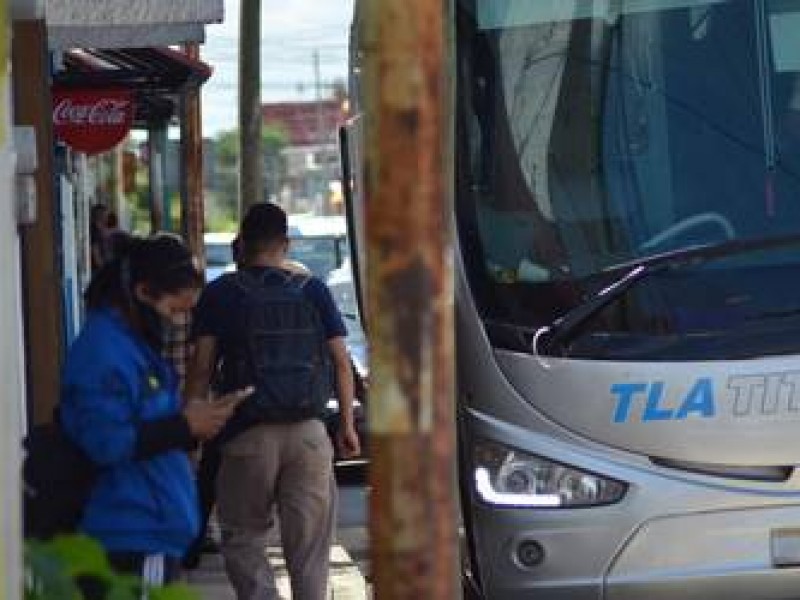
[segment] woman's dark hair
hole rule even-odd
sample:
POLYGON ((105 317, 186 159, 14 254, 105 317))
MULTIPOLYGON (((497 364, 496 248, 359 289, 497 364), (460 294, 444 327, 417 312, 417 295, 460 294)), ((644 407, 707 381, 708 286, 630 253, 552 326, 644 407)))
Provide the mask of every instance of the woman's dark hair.
POLYGON ((181 239, 173 234, 160 233, 147 238, 130 236, 119 250, 119 255, 100 269, 93 278, 85 294, 86 305, 90 310, 110 305, 128 310, 133 304, 133 291, 136 284, 144 283, 149 289, 149 293, 156 297, 181 291, 187 289, 198 289, 203 286, 204 277, 192 255, 181 239))

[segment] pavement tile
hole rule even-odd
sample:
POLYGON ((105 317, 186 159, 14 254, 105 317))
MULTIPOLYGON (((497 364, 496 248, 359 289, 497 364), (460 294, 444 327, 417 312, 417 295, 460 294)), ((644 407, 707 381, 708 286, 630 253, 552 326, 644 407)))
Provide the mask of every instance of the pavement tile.
MULTIPOLYGON (((365 600, 369 598, 368 587, 358 565, 341 545, 335 545, 331 552, 331 581, 334 600, 365 600)), ((235 595, 228 582, 224 569, 221 554, 203 554, 199 568, 188 573, 186 581, 200 596, 201 600, 236 600, 235 595)), ((266 549, 267 556, 275 569, 279 592, 283 600, 291 600, 291 595, 288 576, 280 547, 272 546, 266 549)))

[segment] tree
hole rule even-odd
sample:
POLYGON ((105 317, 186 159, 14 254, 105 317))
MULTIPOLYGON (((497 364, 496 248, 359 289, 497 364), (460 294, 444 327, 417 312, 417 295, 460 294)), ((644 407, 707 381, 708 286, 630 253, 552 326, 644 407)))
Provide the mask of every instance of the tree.
POLYGON ((262 143, 265 166, 264 174, 265 178, 265 199, 277 198, 279 192, 286 175, 286 162, 282 152, 288 144, 288 134, 281 125, 267 124, 262 129, 262 143))
POLYGON ((239 141, 239 135, 238 130, 232 130, 219 133, 216 139, 216 157, 219 165, 233 168, 237 166, 238 161, 239 149, 238 145, 239 141))
MULTIPOLYGON (((226 222, 231 223, 238 221, 238 180, 240 167, 239 156, 239 130, 229 130, 221 132, 216 136, 214 157, 216 173, 213 198, 208 199, 209 210, 208 221, 212 223, 226 222)), ((264 176, 263 199, 268 199, 277 195, 286 173, 286 166, 282 151, 288 144, 288 135, 282 127, 276 125, 268 124, 262 127, 262 145, 265 164, 264 176)))

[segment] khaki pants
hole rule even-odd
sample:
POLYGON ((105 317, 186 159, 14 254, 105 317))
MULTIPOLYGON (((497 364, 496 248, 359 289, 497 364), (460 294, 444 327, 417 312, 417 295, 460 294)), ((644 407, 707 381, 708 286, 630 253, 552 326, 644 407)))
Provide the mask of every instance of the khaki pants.
POLYGON ((336 494, 332 460, 332 448, 323 424, 316 419, 302 422, 258 425, 239 435, 223 447, 221 468, 217 480, 218 513, 222 534, 222 549, 227 573, 239 600, 273 600, 278 598, 273 571, 266 558, 266 540, 272 523, 273 509, 277 505, 283 551, 291 583, 293 600, 324 600, 328 593, 329 557, 334 525, 336 494))

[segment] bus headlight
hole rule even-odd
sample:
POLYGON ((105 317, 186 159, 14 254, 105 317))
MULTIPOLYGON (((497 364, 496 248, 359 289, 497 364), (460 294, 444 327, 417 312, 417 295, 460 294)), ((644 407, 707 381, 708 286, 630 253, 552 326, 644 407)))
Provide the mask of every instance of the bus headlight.
POLYGON ((613 503, 619 501, 626 493, 626 485, 620 482, 494 443, 480 442, 475 446, 473 466, 474 484, 479 497, 486 502, 494 505, 520 507, 586 507, 613 503))

